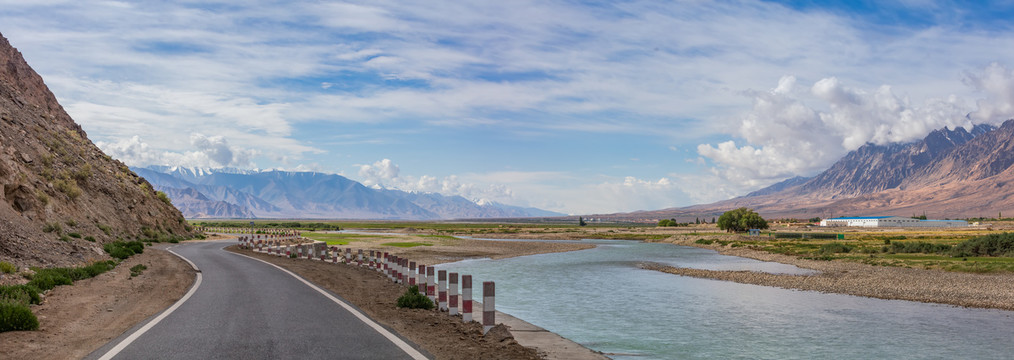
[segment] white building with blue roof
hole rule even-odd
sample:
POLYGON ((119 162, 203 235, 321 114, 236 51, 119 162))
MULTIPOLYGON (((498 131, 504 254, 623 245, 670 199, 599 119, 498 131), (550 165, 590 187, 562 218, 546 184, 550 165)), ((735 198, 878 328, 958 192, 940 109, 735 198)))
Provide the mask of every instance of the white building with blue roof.
POLYGON ((889 216, 868 216, 866 217, 845 217, 826 219, 822 220, 820 226, 837 227, 845 226, 850 227, 968 227, 967 221, 961 220, 920 220, 907 217, 889 216))

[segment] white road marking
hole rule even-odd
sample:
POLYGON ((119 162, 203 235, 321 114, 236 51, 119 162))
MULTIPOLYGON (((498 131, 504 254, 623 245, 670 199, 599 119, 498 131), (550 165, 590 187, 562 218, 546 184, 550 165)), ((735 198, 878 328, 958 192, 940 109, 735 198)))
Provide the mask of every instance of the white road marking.
POLYGON ((174 252, 170 249, 166 250, 186 261, 197 271, 195 283, 186 294, 169 308, 145 325, 123 340, 98 359, 101 360, 110 360, 123 350, 139 337, 149 330, 173 312, 189 299, 196 291, 202 283, 202 274, 194 263, 182 256, 174 252))
POLYGON ((396 345, 399 348, 414 359, 419 360, 423 360, 427 359, 424 355, 401 339, 366 316, 348 304, 288 270, 276 265, 260 259, 241 254, 229 252, 238 256, 242 256, 254 260, 259 261, 274 267, 288 274, 302 282, 342 307, 396 345))

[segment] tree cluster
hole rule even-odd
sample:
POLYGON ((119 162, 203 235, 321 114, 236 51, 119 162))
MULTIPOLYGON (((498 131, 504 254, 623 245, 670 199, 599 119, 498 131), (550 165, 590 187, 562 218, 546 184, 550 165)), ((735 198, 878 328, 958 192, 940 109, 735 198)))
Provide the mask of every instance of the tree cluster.
POLYGON ((730 232, 742 232, 751 229, 767 229, 769 224, 758 214, 752 210, 743 207, 737 209, 728 211, 722 214, 717 220, 717 224, 720 229, 730 232))

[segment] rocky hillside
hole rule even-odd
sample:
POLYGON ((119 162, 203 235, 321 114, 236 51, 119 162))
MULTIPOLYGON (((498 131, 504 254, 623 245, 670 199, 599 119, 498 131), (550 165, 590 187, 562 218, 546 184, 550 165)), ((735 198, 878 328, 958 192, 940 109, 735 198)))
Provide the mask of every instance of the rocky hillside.
POLYGON ((0 183, 4 189, 0 196, 0 260, 23 266, 66 265, 107 258, 101 248, 103 243, 122 239, 170 237, 192 235, 181 213, 166 200, 161 199, 149 183, 132 172, 122 163, 107 156, 92 143, 79 125, 74 122, 57 101, 38 74, 33 71, 20 53, 0 34, 0 183))
POLYGON ((1014 213, 1014 120, 1009 120, 997 128, 987 125, 977 125, 970 131, 960 128, 934 130, 922 140, 906 144, 877 145, 867 144, 848 154, 823 172, 811 178, 793 178, 735 199, 709 204, 688 207, 613 215, 608 218, 625 219, 679 218, 692 220, 696 216, 714 216, 726 210, 743 206, 753 208, 768 218, 801 218, 842 216, 881 215, 911 216, 925 214, 932 218, 994 217, 1003 212, 1014 213))

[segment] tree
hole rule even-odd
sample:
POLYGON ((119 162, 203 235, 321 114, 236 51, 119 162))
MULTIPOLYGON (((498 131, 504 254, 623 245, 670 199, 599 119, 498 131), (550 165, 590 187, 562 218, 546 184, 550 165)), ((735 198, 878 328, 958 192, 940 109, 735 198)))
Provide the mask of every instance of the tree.
POLYGON ((749 209, 743 207, 737 209, 728 211, 724 213, 718 218, 717 222, 720 229, 730 232, 738 232, 745 231, 749 229, 764 229, 768 228, 767 222, 757 213, 749 209))
POLYGON ((579 217, 579 226, 586 226, 587 224, 583 219, 582 217, 579 217))

